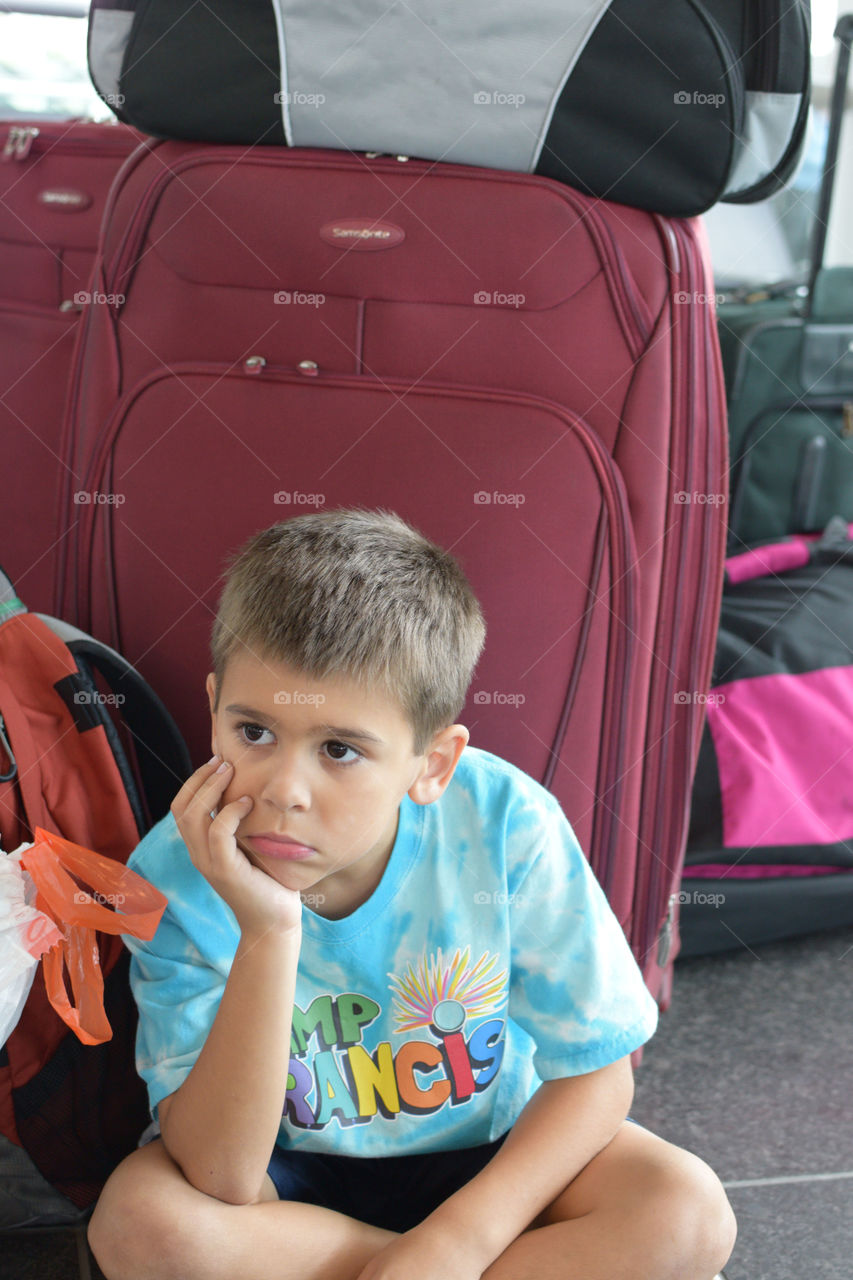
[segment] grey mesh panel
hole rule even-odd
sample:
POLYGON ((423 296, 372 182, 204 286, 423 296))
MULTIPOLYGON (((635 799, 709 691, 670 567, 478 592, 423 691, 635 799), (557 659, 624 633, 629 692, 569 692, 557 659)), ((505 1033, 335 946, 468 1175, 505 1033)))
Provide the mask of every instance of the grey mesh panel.
POLYGON ((118 95, 120 78, 125 50, 127 44, 134 15, 132 11, 96 9, 92 16, 89 35, 89 63, 91 75, 97 89, 105 97, 118 95))
POLYGON ((294 145, 386 151, 524 171, 534 170, 560 88, 609 4, 609 0, 539 0, 534 22, 525 6, 503 0, 356 0, 343 6, 338 0, 275 0, 281 45, 283 119, 287 138, 294 145))
POLYGON ((773 171, 787 150, 802 103, 802 95, 794 94, 747 91, 745 95, 745 130, 740 149, 724 195, 731 195, 751 187, 773 171))
POLYGON ((0 1134, 0 1230, 49 1225, 74 1225, 86 1220, 88 1212, 79 1209, 47 1183, 25 1151, 0 1134))

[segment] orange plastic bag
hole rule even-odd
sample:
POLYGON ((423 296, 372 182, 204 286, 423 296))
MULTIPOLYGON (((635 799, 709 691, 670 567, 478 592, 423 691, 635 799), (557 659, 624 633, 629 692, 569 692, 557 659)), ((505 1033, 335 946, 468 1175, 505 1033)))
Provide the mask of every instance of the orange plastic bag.
POLYGON ((104 1010, 103 979, 95 930, 113 934, 127 933, 144 940, 153 938, 168 901, 164 895, 141 876, 120 863, 37 827, 33 846, 21 854, 21 863, 37 886, 37 908, 51 917, 64 933, 63 939, 43 956, 42 963, 48 1000, 62 1019, 84 1044, 98 1044, 110 1039, 113 1034, 104 1010), (63 971, 67 965, 73 1000, 69 999, 63 971), (69 872, 93 891, 83 891, 69 872))

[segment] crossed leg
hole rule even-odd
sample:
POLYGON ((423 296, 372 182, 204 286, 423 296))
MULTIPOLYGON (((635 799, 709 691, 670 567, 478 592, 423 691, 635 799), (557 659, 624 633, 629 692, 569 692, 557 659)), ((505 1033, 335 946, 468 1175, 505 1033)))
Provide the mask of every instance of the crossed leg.
MULTIPOLYGON (((352 1280, 396 1234, 317 1206, 278 1201, 270 1182, 258 1203, 234 1206, 205 1195, 188 1184, 159 1141, 131 1154, 110 1178, 91 1220, 89 1234, 93 1251, 108 1280, 352 1280)), ((734 1216, 717 1176, 699 1158, 628 1122, 616 1136, 483 1274, 483 1280, 711 1280, 731 1255, 736 1231, 734 1216)))

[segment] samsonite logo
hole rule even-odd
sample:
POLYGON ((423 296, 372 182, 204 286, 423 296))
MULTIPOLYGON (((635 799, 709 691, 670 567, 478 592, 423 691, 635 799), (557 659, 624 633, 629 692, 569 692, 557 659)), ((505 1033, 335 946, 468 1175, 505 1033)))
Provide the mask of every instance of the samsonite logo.
POLYGON ((341 219, 326 223, 320 230, 320 236, 327 243, 345 250, 373 251, 393 248, 402 243, 405 238, 405 231, 395 223, 365 219, 341 219))
POLYGON ((80 189, 62 188, 42 189, 38 194, 37 199, 39 203, 53 209, 64 211, 74 212, 86 209, 92 205, 92 196, 80 189))

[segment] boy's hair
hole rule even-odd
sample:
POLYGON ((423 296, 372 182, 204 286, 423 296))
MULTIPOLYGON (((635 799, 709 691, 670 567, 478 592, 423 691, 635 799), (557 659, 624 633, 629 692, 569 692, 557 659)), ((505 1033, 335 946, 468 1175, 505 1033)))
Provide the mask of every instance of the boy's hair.
POLYGON ((228 572, 211 638, 217 702, 227 660, 242 648, 296 667, 317 679, 342 674, 366 686, 377 684, 397 701, 413 728, 416 754, 421 754, 437 731, 454 722, 462 707, 485 637, 485 625, 479 604, 459 564, 448 552, 430 542, 391 511, 337 510, 304 515, 275 525, 253 536, 237 555, 228 572))

